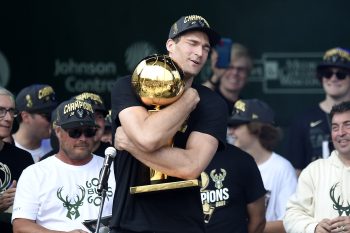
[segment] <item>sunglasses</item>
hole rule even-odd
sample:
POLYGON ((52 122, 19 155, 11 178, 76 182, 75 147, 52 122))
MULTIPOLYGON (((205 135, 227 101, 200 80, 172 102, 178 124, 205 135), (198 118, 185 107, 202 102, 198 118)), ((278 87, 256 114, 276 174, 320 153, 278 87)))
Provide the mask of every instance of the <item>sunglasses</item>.
POLYGON ((96 134, 97 129, 95 128, 75 128, 73 129, 66 129, 64 130, 68 133, 69 137, 76 139, 81 137, 82 133, 85 137, 91 138, 89 137, 94 137, 96 134))
POLYGON ((349 72, 341 71, 334 72, 329 70, 330 71, 323 71, 320 73, 321 77, 323 77, 327 79, 330 79, 334 74, 338 80, 342 80, 346 79, 346 77, 350 74, 349 72))

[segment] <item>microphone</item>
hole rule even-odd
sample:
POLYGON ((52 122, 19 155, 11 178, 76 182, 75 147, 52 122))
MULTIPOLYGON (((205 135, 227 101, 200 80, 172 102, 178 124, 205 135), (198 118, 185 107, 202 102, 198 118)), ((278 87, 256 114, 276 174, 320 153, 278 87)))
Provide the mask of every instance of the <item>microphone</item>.
POLYGON ((105 157, 103 167, 102 167, 100 172, 99 181, 97 189, 98 194, 101 195, 103 189, 107 188, 108 184, 108 179, 110 171, 110 167, 113 161, 116 156, 117 152, 115 148, 113 147, 107 147, 105 151, 105 157))

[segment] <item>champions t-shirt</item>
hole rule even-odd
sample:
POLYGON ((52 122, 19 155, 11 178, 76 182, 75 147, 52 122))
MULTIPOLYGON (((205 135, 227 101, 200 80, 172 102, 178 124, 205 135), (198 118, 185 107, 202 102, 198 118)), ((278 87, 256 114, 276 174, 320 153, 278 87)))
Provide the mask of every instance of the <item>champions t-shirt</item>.
MULTIPOLYGON (((115 164, 116 188, 111 226, 117 233, 120 229, 132 231, 177 232, 197 233, 205 231, 204 226, 199 187, 147 193, 130 195, 129 188, 141 184, 137 181, 148 179, 149 175, 142 169, 143 165, 131 155, 124 151, 119 153, 115 164)), ((225 143, 227 115, 227 111, 226 106, 222 99, 215 93, 207 88, 202 86, 193 86, 199 92, 200 100, 195 110, 190 115, 187 121, 187 128, 184 133, 178 132, 174 138, 174 147, 185 148, 187 139, 192 131, 196 131, 208 134, 213 136, 219 140, 220 147, 224 147, 225 143)), ((135 106, 144 106, 134 92, 131 86, 131 79, 129 75, 128 77, 120 78, 112 90, 112 102, 113 136, 116 128, 120 123, 117 117, 120 111, 128 107, 135 106)), ((169 180, 180 180, 173 177, 169 177, 169 180)))

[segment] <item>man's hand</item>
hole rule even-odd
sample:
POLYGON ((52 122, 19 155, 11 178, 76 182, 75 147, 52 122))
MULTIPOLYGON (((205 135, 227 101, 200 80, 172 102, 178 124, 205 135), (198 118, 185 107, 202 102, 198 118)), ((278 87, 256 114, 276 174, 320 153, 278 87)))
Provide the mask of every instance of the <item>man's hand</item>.
POLYGON ((200 99, 199 95, 196 89, 190 87, 186 89, 181 97, 181 98, 189 104, 187 105, 191 107, 191 111, 193 111, 196 107, 200 99))
POLYGON ((331 232, 334 233, 349 233, 350 231, 350 217, 348 216, 341 216, 336 218, 335 218, 331 220, 331 232))
POLYGON ((2 193, 0 195, 0 212, 4 212, 5 211, 10 207, 13 205, 16 189, 17 182, 14 179, 10 187, 2 193))
POLYGON ((114 141, 116 149, 119 150, 125 150, 130 152, 133 149, 130 149, 135 147, 135 146, 127 136, 124 131, 123 128, 124 127, 118 127, 115 134, 115 141, 114 141))
POLYGON ((320 222, 319 222, 315 229, 315 233, 327 233, 331 232, 331 220, 329 219, 324 219, 320 222))

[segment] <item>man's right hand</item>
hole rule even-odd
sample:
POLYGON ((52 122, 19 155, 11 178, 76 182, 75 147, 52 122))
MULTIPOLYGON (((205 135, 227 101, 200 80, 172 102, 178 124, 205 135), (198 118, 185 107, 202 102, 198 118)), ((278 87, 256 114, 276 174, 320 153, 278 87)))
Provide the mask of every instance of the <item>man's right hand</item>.
POLYGON ((329 219, 323 219, 323 220, 319 222, 315 229, 315 233, 327 233, 331 232, 331 220, 329 219))
POLYGON ((187 103, 189 104, 187 105, 192 107, 192 112, 196 107, 200 99, 199 95, 196 89, 192 88, 189 88, 185 90, 181 98, 187 103))
POLYGON ((17 182, 14 179, 10 187, 2 193, 0 195, 0 212, 4 212, 5 211, 10 207, 13 205, 16 189, 17 182))

